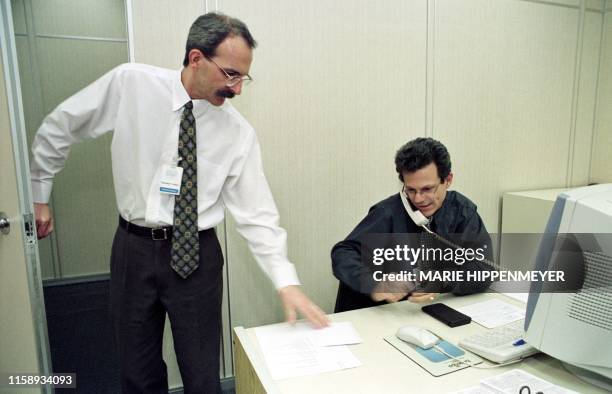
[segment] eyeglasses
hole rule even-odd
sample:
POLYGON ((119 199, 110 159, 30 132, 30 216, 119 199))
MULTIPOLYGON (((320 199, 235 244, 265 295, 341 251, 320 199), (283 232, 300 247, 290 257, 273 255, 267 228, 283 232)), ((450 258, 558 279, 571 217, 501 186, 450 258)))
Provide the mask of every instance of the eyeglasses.
POLYGON ((425 197, 432 197, 437 191, 442 182, 441 182, 434 186, 429 186, 422 188, 419 190, 411 188, 407 188, 404 184, 403 190, 405 194, 411 198, 413 198, 418 194, 419 194, 425 197))
POLYGON ((226 87, 232 87, 242 82, 246 84, 250 83, 252 80, 251 76, 247 74, 243 75, 238 74, 236 75, 230 75, 225 69, 220 66, 210 57, 205 57, 218 67, 221 72, 226 76, 226 87))

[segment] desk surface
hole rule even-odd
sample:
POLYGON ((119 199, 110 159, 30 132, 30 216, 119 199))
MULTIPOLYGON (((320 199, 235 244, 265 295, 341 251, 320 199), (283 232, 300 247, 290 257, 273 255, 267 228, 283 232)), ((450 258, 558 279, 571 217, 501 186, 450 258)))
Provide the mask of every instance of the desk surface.
MULTIPOLYGON (((583 393, 603 393, 606 392, 581 381, 565 370, 559 361, 543 354, 532 356, 520 363, 493 369, 481 369, 469 368, 439 377, 434 377, 400 352, 384 341, 383 337, 394 335, 399 326, 408 324, 421 326, 430 330, 450 342, 457 343, 463 338, 482 331, 487 330, 476 323, 454 328, 448 327, 420 311, 421 306, 407 301, 393 304, 330 315, 330 321, 351 321, 363 339, 363 343, 349 346, 350 350, 363 363, 361 367, 311 376, 307 376, 277 381, 271 379, 257 341, 254 329, 235 328, 235 340, 240 351, 244 351, 251 373, 247 374, 237 367, 236 374, 237 387, 245 387, 246 380, 256 378, 267 393, 381 393, 405 393, 409 392, 432 393, 445 393, 478 385, 481 379, 515 369, 520 369, 566 388, 583 393)), ((497 293, 488 293, 462 297, 447 295, 441 297, 437 300, 455 308, 494 298, 519 306, 525 306, 521 302, 497 293)))

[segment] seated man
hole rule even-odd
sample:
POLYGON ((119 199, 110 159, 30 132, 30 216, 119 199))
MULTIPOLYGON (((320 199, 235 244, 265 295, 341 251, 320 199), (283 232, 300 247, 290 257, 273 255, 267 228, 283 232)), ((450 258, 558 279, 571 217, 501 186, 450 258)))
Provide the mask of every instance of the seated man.
MULTIPOLYGON (((432 138, 417 138, 401 147, 395 157, 396 170, 403 185, 402 191, 412 207, 405 207, 400 194, 395 194, 374 205, 367 215, 345 239, 335 245, 331 252, 333 272, 340 283, 334 312, 339 312, 373 306, 389 302, 395 302, 410 296, 409 300, 415 302, 433 301, 438 293, 449 292, 460 296, 485 291, 491 282, 461 281, 439 281, 425 286, 421 283, 415 288, 415 282, 392 282, 373 279, 374 265, 366 258, 362 258, 362 248, 366 235, 377 234, 410 233, 409 238, 418 240, 418 244, 412 243, 411 248, 424 248, 425 243, 431 246, 435 243, 443 249, 452 244, 455 250, 473 245, 484 245, 481 262, 476 259, 459 265, 457 261, 446 263, 443 269, 470 271, 492 269, 490 264, 492 253, 490 237, 474 203, 458 192, 448 191, 453 179, 449 153, 444 145, 432 138), (432 235, 413 221, 407 212, 409 208, 420 211, 428 220, 427 227, 439 236, 432 235)), ((417 269, 440 269, 444 266, 419 260, 417 269)))

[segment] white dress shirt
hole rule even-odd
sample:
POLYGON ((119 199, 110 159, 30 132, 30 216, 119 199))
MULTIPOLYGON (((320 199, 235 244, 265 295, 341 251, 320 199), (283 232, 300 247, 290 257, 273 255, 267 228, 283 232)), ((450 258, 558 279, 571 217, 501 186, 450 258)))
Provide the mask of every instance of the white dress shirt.
MULTIPOLYGON (((48 203, 51 192, 54 175, 62 169, 72 144, 114 131, 111 148, 114 183, 119 214, 125 219, 140 226, 155 227, 172 225, 175 196, 159 193, 159 186, 163 165, 177 165, 179 121, 185 104, 191 100, 180 79, 180 70, 169 70, 147 65, 130 63, 118 66, 62 103, 43 120, 32 145, 33 158, 31 164, 32 189, 35 202, 48 203)), ((204 100, 193 100, 197 139, 198 225, 200 230, 214 227, 223 220, 226 206, 237 223, 237 230, 247 241, 258 263, 271 279, 277 289, 299 283, 294 266, 288 261, 286 251, 286 233, 279 225, 279 215, 264 174, 258 141, 253 128, 227 100, 219 108, 204 100)))

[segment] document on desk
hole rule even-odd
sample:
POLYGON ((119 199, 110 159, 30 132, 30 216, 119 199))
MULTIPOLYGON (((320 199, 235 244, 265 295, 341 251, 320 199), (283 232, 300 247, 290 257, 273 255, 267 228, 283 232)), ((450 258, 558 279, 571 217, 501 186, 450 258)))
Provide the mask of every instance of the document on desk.
POLYGON ((308 335, 312 343, 316 346, 329 346, 346 345, 357 344, 362 342, 361 338, 353 326, 350 322, 334 322, 327 327, 322 329, 310 330, 311 331, 308 335))
POLYGON ((471 317, 473 321, 489 329, 505 325, 512 322, 525 318, 525 308, 520 308, 500 300, 495 299, 477 303, 455 309, 471 317))
MULTIPOLYGON (((346 346, 339 343, 347 341, 341 338, 335 338, 335 334, 323 334, 324 329, 316 330, 307 323, 298 323, 293 326, 285 323, 271 326, 254 328, 263 355, 273 379, 278 380, 301 376, 310 375, 356 367, 362 364, 346 346), (323 343, 332 344, 335 346, 319 346, 315 343, 323 343)), ((346 330, 346 326, 340 326, 339 331, 346 330)), ((355 343, 354 337, 347 342, 355 343)), ((339 323, 332 323, 331 329, 339 323)))
MULTIPOLYGON (((481 379, 480 386, 476 386, 449 393, 450 394, 513 394, 520 393, 522 388, 526 386, 529 387, 529 392, 533 393, 542 392, 548 394, 578 394, 577 392, 567 389, 537 377, 522 370, 515 369, 489 378, 481 379)), ((528 392, 524 388, 523 392, 528 392)))
POLYGON ((504 294, 504 295, 527 304, 527 301, 528 303, 529 293, 501 293, 504 294))
POLYGON ((579 394, 576 392, 556 385, 548 381, 539 378, 522 370, 515 369, 502 374, 488 378, 482 379, 480 382, 481 386, 489 388, 495 393, 511 394, 518 393, 522 387, 527 386, 529 387, 531 393, 543 392, 547 394, 579 394))
POLYGON ((480 386, 474 386, 469 388, 451 392, 447 394, 497 394, 496 392, 484 387, 480 386))

